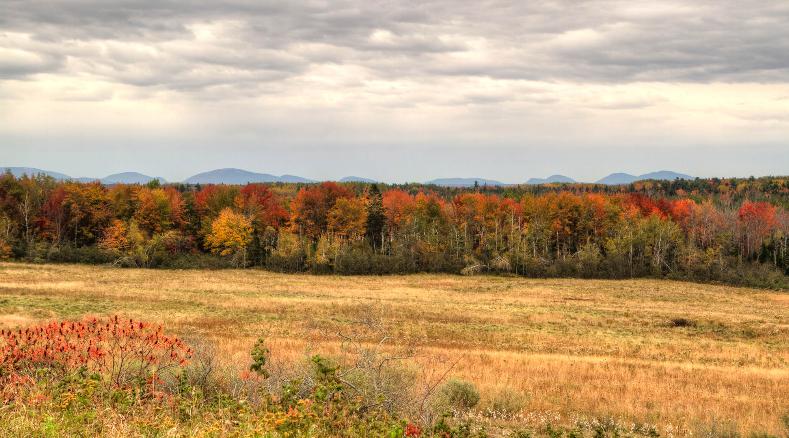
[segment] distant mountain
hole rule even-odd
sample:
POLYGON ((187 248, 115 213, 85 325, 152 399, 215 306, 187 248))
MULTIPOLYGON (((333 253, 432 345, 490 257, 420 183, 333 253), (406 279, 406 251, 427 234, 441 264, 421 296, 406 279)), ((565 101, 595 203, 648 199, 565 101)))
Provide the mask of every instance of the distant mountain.
POLYGON ((153 177, 136 172, 124 172, 122 173, 113 174, 105 177, 100 180, 103 184, 146 184, 153 180, 158 179, 161 184, 166 182, 162 177, 153 177))
POLYGON ((76 178, 57 172, 28 167, 6 167, 0 169, 4 173, 8 168, 14 176, 19 177, 23 175, 35 175, 42 174, 50 176, 57 180, 70 180, 84 183, 88 183, 96 181, 109 185, 118 183, 133 184, 145 184, 154 179, 158 179, 163 183, 166 181, 162 178, 155 178, 135 172, 127 172, 110 175, 104 178, 82 177, 76 178))
POLYGON ((636 181, 652 179, 653 180, 664 180, 687 179, 692 179, 695 177, 670 171, 663 170, 640 175, 637 176, 625 173, 613 173, 597 181, 598 184, 614 185, 629 184, 636 181))
POLYGON ((449 187, 474 187, 475 182, 481 186, 487 185, 490 186, 504 186, 505 184, 499 181, 480 178, 440 178, 425 182, 425 184, 430 184, 449 187))
POLYGON ((530 178, 525 184, 534 184, 561 183, 575 183, 576 181, 569 177, 562 175, 555 174, 557 175, 552 175, 546 178, 530 178))
POLYGON ((360 177, 354 176, 347 176, 340 179, 339 182, 350 182, 373 183, 377 183, 377 181, 367 178, 360 177))
POLYGON ((313 180, 293 175, 287 175, 277 176, 269 174, 257 173, 235 168, 224 168, 201 173, 188 178, 183 183, 196 184, 245 184, 255 182, 265 183, 278 182, 292 182, 305 183, 314 182, 313 180))
POLYGON ((650 179, 655 180, 670 180, 672 181, 677 179, 690 180, 695 178, 692 176, 671 171, 662 170, 662 171, 653 172, 641 175, 637 178, 640 180, 646 180, 650 179))
POLYGON ((638 176, 630 174, 624 173, 613 173, 595 182, 601 184, 612 185, 629 184, 637 180, 638 180, 638 176))
POLYGON ((66 180, 73 179, 69 176, 61 173, 35 168, 27 167, 3 167, 5 168, 0 168, 0 172, 4 173, 9 170, 16 178, 20 177, 24 175, 33 176, 40 174, 43 174, 51 177, 57 180, 66 180))
POLYGON ((197 174, 184 180, 185 183, 196 184, 244 184, 252 182, 276 182, 278 177, 268 174, 256 173, 240 169, 230 168, 223 168, 209 171, 197 174))
POLYGON ((315 180, 293 175, 286 175, 279 176, 277 182, 290 183, 312 183, 316 182, 315 180))

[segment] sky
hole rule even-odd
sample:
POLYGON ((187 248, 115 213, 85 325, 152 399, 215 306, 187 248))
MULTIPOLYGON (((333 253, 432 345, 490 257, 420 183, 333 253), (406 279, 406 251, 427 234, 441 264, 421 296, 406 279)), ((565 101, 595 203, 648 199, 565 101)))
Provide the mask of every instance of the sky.
POLYGON ((625 0, 490 1, 444 0, 396 1, 356 0, 308 1, 35 0, 0 1, 0 166, 31 166, 78 176, 99 177, 120 171, 136 171, 174 181, 214 168, 236 167, 258 172, 331 179, 354 175, 390 182, 420 181, 442 177, 480 177, 514 183, 558 173, 589 182, 616 171, 638 174, 668 169, 696 176, 789 175, 789 1, 727 0, 680 2, 625 0))

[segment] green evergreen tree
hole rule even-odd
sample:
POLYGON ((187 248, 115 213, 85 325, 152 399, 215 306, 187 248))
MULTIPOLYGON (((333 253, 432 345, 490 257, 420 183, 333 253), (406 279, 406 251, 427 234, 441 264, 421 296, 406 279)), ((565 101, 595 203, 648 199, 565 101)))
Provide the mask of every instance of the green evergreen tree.
POLYGON ((382 196, 377 184, 373 184, 368 194, 366 235, 373 246, 374 251, 381 248, 383 240, 383 232, 385 221, 382 196))

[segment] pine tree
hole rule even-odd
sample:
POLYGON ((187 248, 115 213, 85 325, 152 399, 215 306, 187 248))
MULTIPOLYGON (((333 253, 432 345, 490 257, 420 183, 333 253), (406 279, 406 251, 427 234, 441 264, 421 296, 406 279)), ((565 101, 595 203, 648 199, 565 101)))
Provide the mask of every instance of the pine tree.
POLYGON ((368 238, 372 245, 375 251, 382 247, 383 237, 383 231, 386 218, 384 213, 382 195, 377 184, 373 184, 368 193, 367 216, 367 222, 366 233, 368 238))

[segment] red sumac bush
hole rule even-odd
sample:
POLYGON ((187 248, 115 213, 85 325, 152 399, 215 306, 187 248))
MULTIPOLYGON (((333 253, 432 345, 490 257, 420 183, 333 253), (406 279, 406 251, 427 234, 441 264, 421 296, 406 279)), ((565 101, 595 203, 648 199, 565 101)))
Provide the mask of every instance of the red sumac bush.
POLYGON ((134 384, 147 386, 152 390, 166 378, 174 376, 192 356, 192 350, 178 337, 165 335, 160 325, 113 316, 107 319, 89 318, 79 321, 58 321, 17 330, 0 330, 0 389, 7 395, 9 389, 20 384, 44 383, 57 380, 67 374, 82 370, 100 375, 103 380, 116 387, 125 388, 134 384))

